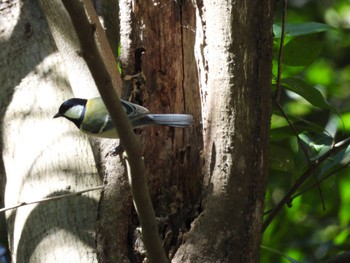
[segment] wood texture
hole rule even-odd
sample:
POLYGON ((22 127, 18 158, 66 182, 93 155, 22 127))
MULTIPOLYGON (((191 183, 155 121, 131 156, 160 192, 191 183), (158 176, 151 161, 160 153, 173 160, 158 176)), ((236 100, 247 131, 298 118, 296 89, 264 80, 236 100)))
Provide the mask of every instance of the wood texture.
MULTIPOLYGON (((7 181, 5 203, 11 205, 19 202, 36 199, 88 188, 101 184, 87 138, 79 134, 73 126, 66 122, 52 119, 62 101, 72 95, 69 87, 64 65, 57 51, 45 19, 35 1, 10 1, 7 14, 6 8, 1 10, 8 21, 5 31, 1 31, 1 71, 0 75, 2 96, 1 96, 2 153, 7 181)), ((99 191, 80 197, 24 207, 11 211, 7 215, 10 245, 14 262, 61 262, 64 258, 71 262, 96 262, 96 255, 94 251, 94 237, 97 203, 99 196, 99 191)))
POLYGON ((270 102, 272 26, 272 1, 196 1, 196 22, 196 55, 200 75, 203 125, 204 188, 203 211, 193 223, 184 243, 176 253, 173 262, 258 262, 259 247, 261 236, 261 227, 263 212, 264 195, 267 177, 268 159, 267 153, 270 116, 270 102))
POLYGON ((141 133, 141 137, 146 168, 150 190, 156 212, 159 219, 159 227, 166 250, 171 258, 184 237, 183 233, 189 230, 189 224, 198 214, 200 208, 202 179, 200 152, 202 148, 201 112, 196 63, 194 55, 195 29, 195 9, 190 1, 162 1, 156 3, 152 1, 137 1, 133 6, 132 20, 133 30, 130 37, 133 50, 141 46, 146 50, 143 56, 142 65, 142 70, 145 76, 146 84, 147 99, 140 102, 152 112, 157 113, 188 113, 194 116, 194 123, 191 127, 184 129, 177 129, 157 126, 144 128, 141 133))

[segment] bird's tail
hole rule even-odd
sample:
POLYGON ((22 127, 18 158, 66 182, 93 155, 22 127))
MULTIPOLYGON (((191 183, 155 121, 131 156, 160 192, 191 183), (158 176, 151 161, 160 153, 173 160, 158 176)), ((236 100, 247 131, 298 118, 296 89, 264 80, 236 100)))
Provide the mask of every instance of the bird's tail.
POLYGON ((149 125, 155 125, 153 124, 166 126, 177 127, 182 128, 190 126, 193 122, 193 117, 192 115, 184 114, 146 114, 140 118, 132 121, 133 125, 135 128, 149 125))

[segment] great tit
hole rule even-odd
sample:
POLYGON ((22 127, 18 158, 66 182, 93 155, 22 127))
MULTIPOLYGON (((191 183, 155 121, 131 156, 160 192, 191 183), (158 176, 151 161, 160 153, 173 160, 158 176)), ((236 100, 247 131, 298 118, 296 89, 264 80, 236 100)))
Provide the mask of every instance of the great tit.
MULTIPOLYGON (((116 131, 111 118, 101 98, 97 97, 91 99, 71 98, 62 103, 57 114, 54 115, 54 118, 63 117, 71 121, 83 132, 93 136, 105 138, 118 138, 118 135, 116 131)), ((153 124, 183 128, 191 125, 193 121, 192 115, 184 114, 149 114, 148 110, 142 106, 121 100, 122 105, 131 123, 133 128, 137 128, 149 125, 155 125, 153 124)))

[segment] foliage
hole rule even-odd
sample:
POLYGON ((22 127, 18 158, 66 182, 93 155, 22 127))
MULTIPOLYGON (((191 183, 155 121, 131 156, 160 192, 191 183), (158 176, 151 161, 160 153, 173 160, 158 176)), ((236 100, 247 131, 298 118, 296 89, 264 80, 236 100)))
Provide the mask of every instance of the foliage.
MULTIPOLYGON (((280 93, 274 105, 270 134, 270 176, 266 199, 266 210, 273 209, 306 172, 311 169, 310 175, 292 195, 289 201, 283 204, 283 208, 273 219, 264 233, 261 252, 261 262, 319 262, 330 258, 344 251, 349 247, 350 195, 350 180, 349 175, 350 149, 347 139, 340 150, 333 146, 350 136, 350 106, 348 102, 350 94, 350 57, 346 55, 350 48, 350 38, 346 33, 350 27, 347 18, 350 14, 350 8, 347 0, 333 1, 290 1, 287 11, 281 68, 280 83, 278 83, 278 70, 282 25, 277 22, 274 27, 275 40, 274 45, 273 78, 273 94, 280 93)), ((277 14, 275 21, 282 21, 281 15, 277 14)), ((272 214, 267 211, 265 220, 272 214)))

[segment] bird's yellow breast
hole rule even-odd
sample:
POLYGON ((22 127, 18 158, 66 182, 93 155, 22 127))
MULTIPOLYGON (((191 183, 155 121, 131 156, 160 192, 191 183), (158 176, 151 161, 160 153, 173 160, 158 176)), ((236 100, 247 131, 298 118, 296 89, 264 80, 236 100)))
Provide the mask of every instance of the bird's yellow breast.
POLYGON ((99 137, 108 138, 118 138, 118 136, 110 116, 101 98, 94 98, 88 100, 86 104, 85 112, 83 120, 80 127, 81 131, 87 134, 99 137))

